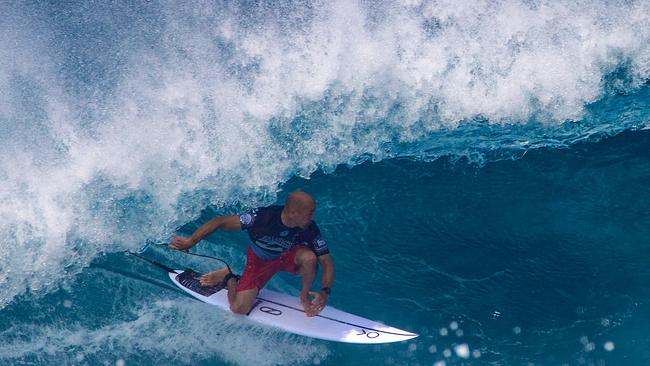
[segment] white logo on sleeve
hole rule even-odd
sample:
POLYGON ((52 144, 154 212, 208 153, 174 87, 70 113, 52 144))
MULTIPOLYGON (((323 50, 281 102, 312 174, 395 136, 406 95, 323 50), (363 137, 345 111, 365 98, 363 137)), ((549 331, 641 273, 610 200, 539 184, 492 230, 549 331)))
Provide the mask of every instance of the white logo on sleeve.
POLYGON ((316 241, 316 248, 319 249, 325 248, 327 245, 325 240, 321 238, 318 238, 316 241))
POLYGON ((240 223, 243 225, 250 225, 253 221, 254 219, 252 215, 247 213, 240 216, 240 223))

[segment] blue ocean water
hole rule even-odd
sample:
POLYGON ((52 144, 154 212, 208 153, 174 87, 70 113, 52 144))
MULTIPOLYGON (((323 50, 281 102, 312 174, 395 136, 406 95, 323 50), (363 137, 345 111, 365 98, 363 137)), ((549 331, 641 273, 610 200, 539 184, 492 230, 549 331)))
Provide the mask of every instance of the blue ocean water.
MULTIPOLYGON (((643 1, 564 2, 516 1, 479 3, 410 1, 236 2, 26 1, 0 4, 0 182, 0 365, 356 365, 644 365, 650 363, 650 246, 650 3, 643 1), (330 304, 342 309, 422 334, 410 342, 377 346, 346 345, 309 339, 249 324, 187 297, 175 289, 160 270, 122 253, 143 248, 145 255, 171 265, 208 271, 218 264, 166 249, 172 235, 188 233, 215 215, 236 213, 253 207, 281 202, 296 188, 309 192, 318 199, 317 222, 330 244, 338 271, 330 304)), ((244 268, 245 233, 217 233, 194 249, 199 253, 221 256, 238 269, 244 268)), ((295 295, 301 286, 295 277, 280 274, 268 286, 295 295)))

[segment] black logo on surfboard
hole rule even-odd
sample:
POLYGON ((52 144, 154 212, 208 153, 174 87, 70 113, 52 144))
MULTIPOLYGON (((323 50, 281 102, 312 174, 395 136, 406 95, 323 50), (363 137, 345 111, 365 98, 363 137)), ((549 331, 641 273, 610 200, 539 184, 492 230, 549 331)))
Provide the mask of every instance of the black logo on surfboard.
POLYGON ((357 333, 357 335, 362 336, 364 335, 369 338, 373 339, 379 337, 380 334, 377 332, 372 331, 367 333, 365 329, 360 329, 361 333, 357 333))

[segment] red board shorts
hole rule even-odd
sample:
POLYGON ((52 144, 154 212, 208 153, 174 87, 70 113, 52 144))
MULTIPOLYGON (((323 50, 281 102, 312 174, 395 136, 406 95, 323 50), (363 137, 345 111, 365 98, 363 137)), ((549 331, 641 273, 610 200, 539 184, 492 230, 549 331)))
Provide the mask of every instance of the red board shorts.
POLYGON ((289 272, 294 274, 298 273, 298 267, 295 263, 295 258, 298 251, 308 247, 301 245, 295 245, 279 257, 272 260, 264 260, 258 257, 253 251, 250 246, 247 250, 247 255, 246 266, 241 278, 236 288, 238 292, 255 288, 259 290, 263 288, 273 275, 281 271, 289 272))

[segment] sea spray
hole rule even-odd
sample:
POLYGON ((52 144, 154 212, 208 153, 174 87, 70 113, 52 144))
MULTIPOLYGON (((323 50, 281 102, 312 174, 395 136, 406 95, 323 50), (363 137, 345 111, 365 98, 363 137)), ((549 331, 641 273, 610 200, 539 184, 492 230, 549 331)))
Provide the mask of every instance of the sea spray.
POLYGON ((624 93, 647 93, 643 86, 649 75, 650 10, 647 2, 595 3, 517 2, 479 3, 468 6, 451 2, 365 2, 337 1, 308 4, 291 2, 233 5, 198 3, 188 6, 170 2, 139 4, 113 3, 94 7, 81 4, 3 4, 0 81, 0 125, 3 150, 0 154, 0 219, 3 283, 0 307, 24 292, 44 294, 70 279, 100 253, 139 248, 144 241, 168 238, 178 226, 196 217, 205 206, 253 205, 272 202, 280 186, 295 174, 307 177, 319 168, 331 172, 336 166, 399 156, 433 159, 445 155, 467 156, 480 162, 490 152, 521 148, 512 158, 534 147, 565 146, 595 133, 611 134, 645 122, 591 118, 588 105, 624 93))

